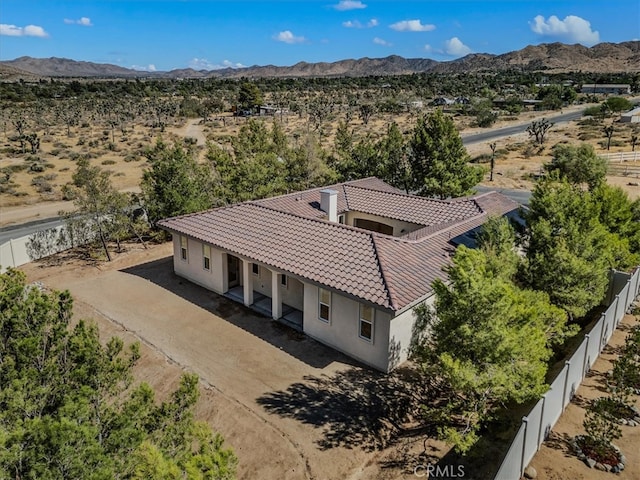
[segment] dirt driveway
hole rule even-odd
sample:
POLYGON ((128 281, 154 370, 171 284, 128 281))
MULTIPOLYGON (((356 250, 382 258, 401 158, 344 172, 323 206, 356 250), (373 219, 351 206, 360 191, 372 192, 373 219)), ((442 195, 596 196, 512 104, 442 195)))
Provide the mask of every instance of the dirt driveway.
POLYGON ((69 289, 74 297, 77 315, 94 318, 105 336, 119 335, 127 341, 142 340, 143 358, 137 368, 137 377, 152 384, 162 396, 174 389, 182 369, 197 372, 206 388, 198 407, 199 415, 220 431, 239 457, 239 478, 292 479, 397 478, 400 471, 381 473, 376 465, 386 428, 396 408, 402 408, 403 395, 390 378, 362 367, 337 352, 226 299, 177 277, 173 272, 170 245, 161 245, 147 251, 141 249, 98 267, 70 263, 46 267, 30 264, 22 267, 31 281, 37 280, 54 289, 69 289))

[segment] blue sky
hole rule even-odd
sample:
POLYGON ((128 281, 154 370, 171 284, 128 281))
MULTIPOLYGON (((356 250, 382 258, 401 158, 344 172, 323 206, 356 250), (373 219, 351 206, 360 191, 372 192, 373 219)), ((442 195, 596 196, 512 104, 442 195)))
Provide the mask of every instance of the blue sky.
POLYGON ((640 39, 640 0, 497 0, 475 1, 291 0, 271 1, 241 0, 0 0, 0 59, 7 60, 26 55, 34 57, 62 57, 102 63, 111 63, 141 70, 167 70, 186 67, 213 69, 226 66, 277 65, 292 65, 300 61, 314 62, 366 57, 376 58, 395 54, 410 58, 425 57, 441 61, 455 59, 472 52, 498 54, 520 49, 528 45, 553 42, 578 43, 589 46, 601 42, 618 42, 640 39))

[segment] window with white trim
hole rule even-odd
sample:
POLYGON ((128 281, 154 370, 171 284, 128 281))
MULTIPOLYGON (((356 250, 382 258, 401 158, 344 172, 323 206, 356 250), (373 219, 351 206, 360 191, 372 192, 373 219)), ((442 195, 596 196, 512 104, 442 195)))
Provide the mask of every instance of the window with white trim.
POLYGON ((281 274, 280 277, 280 284, 283 288, 287 288, 288 284, 288 279, 287 275, 283 274, 281 274))
POLYGON ((319 310, 318 315, 319 319, 325 322, 330 322, 331 304, 331 292, 327 290, 320 288, 319 291, 319 310))
POLYGON ((361 304, 360 303, 359 324, 359 337, 370 342, 371 342, 373 338, 373 334, 375 311, 373 307, 361 304))
POLYGON ((260 271, 260 267, 258 264, 254 263, 252 263, 252 272, 254 275, 259 276, 260 271))
POLYGON ((210 270, 211 248, 210 245, 204 244, 203 245, 203 269, 208 270, 210 270))
POLYGON ((346 222, 345 216, 344 214, 340 214, 339 216, 338 214, 338 223, 341 224, 345 224, 346 222))
POLYGON ((188 240, 186 236, 180 236, 181 256, 182 261, 187 261, 188 257, 188 240))

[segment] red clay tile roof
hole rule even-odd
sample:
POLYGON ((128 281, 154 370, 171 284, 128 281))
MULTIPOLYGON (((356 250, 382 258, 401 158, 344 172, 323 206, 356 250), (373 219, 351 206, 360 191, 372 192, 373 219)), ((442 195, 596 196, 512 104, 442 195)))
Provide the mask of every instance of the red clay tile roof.
POLYGON ((354 209, 349 206, 349 200, 346 193, 346 187, 349 186, 359 187, 368 192, 375 193, 402 193, 401 191, 374 177, 370 177, 363 179, 326 186, 265 199, 257 200, 252 202, 268 207, 285 212, 312 218, 323 218, 327 214, 320 209, 320 191, 326 189, 334 190, 338 192, 337 209, 339 213, 354 209))
POLYGON ((497 192, 492 192, 473 197, 448 201, 439 201, 404 195, 377 179, 366 179, 253 202, 248 202, 198 213, 162 220, 159 226, 172 232, 187 235, 230 252, 362 299, 376 305, 395 311, 401 310, 429 295, 433 279, 446 277, 443 270, 455 248, 450 240, 483 224, 489 215, 502 215, 516 209, 520 206, 497 192), (393 237, 319 219, 324 214, 312 202, 319 202, 319 191, 325 188, 338 189, 338 210, 348 202, 350 209, 401 219, 412 218, 427 226, 404 237, 393 237), (380 209, 366 207, 367 198, 380 209), (402 200, 406 202, 408 211, 402 211, 402 200))
POLYGON ((471 200, 461 201, 445 201, 411 195, 378 191, 347 184, 344 188, 350 210, 367 213, 427 226, 441 224, 464 219, 480 214, 482 211, 476 203, 471 200))

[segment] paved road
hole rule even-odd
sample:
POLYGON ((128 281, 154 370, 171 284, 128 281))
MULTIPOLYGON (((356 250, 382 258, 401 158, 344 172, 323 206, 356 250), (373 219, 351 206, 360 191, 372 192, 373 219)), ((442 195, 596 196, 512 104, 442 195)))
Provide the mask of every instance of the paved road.
MULTIPOLYGON (((462 137, 464 145, 468 145, 485 142, 489 142, 493 140, 517 134, 524 133, 531 122, 523 124, 496 129, 474 134, 468 135, 462 137)), ((577 111, 548 117, 549 120, 556 124, 558 124, 576 120, 582 117, 584 111, 581 110, 577 111)))
POLYGON ((0 245, 12 239, 16 239, 43 230, 54 228, 64 224, 64 220, 59 217, 55 217, 53 218, 43 219, 20 224, 0 228, 0 245))
POLYGON ((482 193, 490 191, 496 191, 501 193, 513 200, 523 205, 528 205, 532 194, 530 191, 524 190, 520 190, 500 188, 494 188, 486 186, 476 186, 475 189, 478 193, 482 193))

